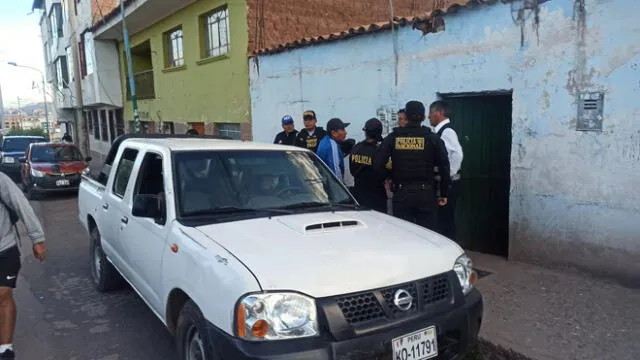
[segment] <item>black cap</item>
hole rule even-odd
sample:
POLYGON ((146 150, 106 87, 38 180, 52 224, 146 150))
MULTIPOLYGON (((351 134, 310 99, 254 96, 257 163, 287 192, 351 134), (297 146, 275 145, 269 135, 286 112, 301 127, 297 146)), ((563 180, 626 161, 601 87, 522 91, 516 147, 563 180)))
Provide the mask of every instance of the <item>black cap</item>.
POLYGON ((363 131, 375 131, 380 130, 380 132, 383 128, 383 124, 376 118, 371 118, 366 122, 364 126, 363 131))
POLYGON ((413 118, 417 118, 424 117, 425 115, 425 107, 423 103, 418 101, 409 101, 408 103, 407 101, 405 108, 405 112, 407 116, 409 119, 413 118))
POLYGON ((327 130, 330 134, 333 131, 338 130, 342 130, 349 126, 351 124, 349 123, 344 123, 341 119, 337 118, 333 118, 327 122, 327 130))
POLYGON ((303 119, 317 119, 315 111, 311 110, 306 110, 303 114, 303 119))

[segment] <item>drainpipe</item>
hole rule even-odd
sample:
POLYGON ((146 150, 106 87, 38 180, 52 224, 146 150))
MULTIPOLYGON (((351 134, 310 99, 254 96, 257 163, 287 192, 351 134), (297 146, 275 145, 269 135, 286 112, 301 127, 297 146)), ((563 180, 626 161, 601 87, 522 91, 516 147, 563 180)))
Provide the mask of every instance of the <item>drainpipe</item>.
POLYGON ((125 20, 126 15, 125 12, 124 0, 120 0, 120 4, 122 19, 123 35, 128 73, 129 83, 131 96, 133 115, 134 133, 140 133, 140 122, 138 110, 137 98, 135 90, 134 75, 133 75, 131 50, 129 36, 125 20))

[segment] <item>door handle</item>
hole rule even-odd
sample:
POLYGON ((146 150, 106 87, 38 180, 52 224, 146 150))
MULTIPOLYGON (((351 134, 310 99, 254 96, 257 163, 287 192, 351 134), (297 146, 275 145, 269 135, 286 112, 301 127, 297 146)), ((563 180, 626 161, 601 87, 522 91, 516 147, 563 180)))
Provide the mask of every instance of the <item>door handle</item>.
POLYGON ((125 216, 121 218, 121 222, 125 224, 128 224, 128 218, 125 216))
POLYGON ((110 204, 106 203, 102 205, 102 207, 104 210, 108 210, 109 206, 109 205, 110 204))

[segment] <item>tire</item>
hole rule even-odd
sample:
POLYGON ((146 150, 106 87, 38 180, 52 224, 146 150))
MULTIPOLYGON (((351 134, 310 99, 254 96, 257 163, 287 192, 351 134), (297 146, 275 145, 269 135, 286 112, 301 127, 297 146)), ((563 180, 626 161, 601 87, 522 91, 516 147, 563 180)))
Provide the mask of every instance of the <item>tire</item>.
POLYGON ((99 292, 107 292, 121 288, 123 284, 123 278, 108 260, 102 249, 100 241, 100 234, 98 229, 95 227, 91 229, 90 236, 90 248, 91 270, 92 279, 96 288, 99 292))
POLYGON ((193 301, 188 300, 181 310, 177 321, 176 334, 176 343, 179 360, 221 360, 220 356, 216 353, 210 333, 207 328, 207 324, 200 310, 193 301))

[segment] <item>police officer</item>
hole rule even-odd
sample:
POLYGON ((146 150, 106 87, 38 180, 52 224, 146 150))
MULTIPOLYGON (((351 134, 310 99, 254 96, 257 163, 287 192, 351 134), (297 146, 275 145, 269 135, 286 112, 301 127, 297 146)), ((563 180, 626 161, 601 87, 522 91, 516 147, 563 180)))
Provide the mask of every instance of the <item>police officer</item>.
POLYGON ((320 142, 328 133, 321 127, 317 127, 317 120, 316 113, 312 110, 306 110, 303 115, 304 128, 298 134, 296 141, 296 146, 302 147, 317 152, 317 149, 320 142))
POLYGON ((396 128, 382 143, 374 158, 373 166, 376 171, 384 172, 387 161, 391 158, 392 165, 391 174, 393 185, 393 212, 395 216, 433 230, 437 228, 437 205, 446 206, 448 185, 450 181, 449 162, 445 145, 430 129, 421 126, 422 121, 426 119, 424 105, 417 101, 411 101, 406 104, 405 110, 408 122, 406 127, 396 128), (443 173, 441 181, 444 186, 439 198, 436 198, 434 183, 434 169, 436 165, 443 173))
POLYGON ((373 159, 380 143, 383 140, 382 135, 383 125, 378 119, 372 118, 367 121, 363 129, 365 133, 365 140, 355 145, 351 152, 349 169, 354 179, 354 183, 353 194, 361 205, 383 213, 387 213, 387 196, 384 184, 385 177, 383 173, 378 172, 373 169, 373 159))
POLYGON ((274 144, 291 145, 295 145, 296 139, 298 132, 294 126, 294 122, 293 118, 289 115, 285 115, 281 121, 283 131, 277 134, 274 140, 274 144))

